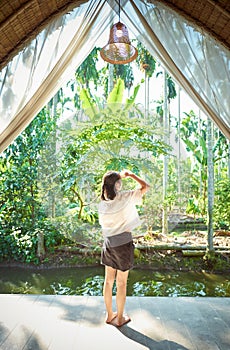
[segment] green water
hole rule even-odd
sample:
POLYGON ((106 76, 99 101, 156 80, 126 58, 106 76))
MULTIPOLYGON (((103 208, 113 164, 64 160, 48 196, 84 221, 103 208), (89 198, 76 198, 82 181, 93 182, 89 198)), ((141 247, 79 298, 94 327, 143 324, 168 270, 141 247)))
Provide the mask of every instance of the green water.
MULTIPOLYGON (((31 269, 0 267, 0 294, 10 293, 17 294, 46 294, 69 295, 89 295, 98 296, 102 295, 102 291, 104 276, 104 271, 103 267, 69 268, 64 268, 41 270, 33 270, 31 269)), ((158 272, 150 270, 135 269, 130 271, 127 294, 129 296, 164 296, 177 297, 181 296, 218 297, 230 297, 230 276, 204 273, 186 272, 158 272)))

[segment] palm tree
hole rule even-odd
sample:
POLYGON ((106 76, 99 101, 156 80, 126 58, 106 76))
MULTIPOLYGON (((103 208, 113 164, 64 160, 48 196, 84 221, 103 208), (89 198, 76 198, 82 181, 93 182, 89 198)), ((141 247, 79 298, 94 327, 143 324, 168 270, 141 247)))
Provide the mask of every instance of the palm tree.
POLYGON ((83 62, 78 68, 75 73, 75 77, 77 81, 82 87, 89 88, 89 84, 91 80, 92 82, 93 80, 94 86, 97 86, 99 79, 99 72, 96 67, 96 65, 98 61, 98 52, 100 49, 95 47, 83 62))

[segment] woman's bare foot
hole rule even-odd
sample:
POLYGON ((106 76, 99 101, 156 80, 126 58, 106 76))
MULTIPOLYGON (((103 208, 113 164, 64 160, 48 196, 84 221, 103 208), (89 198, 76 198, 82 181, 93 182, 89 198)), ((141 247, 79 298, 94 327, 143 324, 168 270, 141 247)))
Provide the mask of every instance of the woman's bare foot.
POLYGON ((123 315, 125 316, 121 316, 123 317, 118 319, 118 318, 117 316, 113 324, 118 327, 120 327, 126 324, 131 321, 130 317, 127 315, 123 315))
POLYGON ((106 321, 104 321, 108 324, 112 324, 110 323, 117 317, 117 313, 115 312, 114 311, 111 315, 107 315, 106 321))

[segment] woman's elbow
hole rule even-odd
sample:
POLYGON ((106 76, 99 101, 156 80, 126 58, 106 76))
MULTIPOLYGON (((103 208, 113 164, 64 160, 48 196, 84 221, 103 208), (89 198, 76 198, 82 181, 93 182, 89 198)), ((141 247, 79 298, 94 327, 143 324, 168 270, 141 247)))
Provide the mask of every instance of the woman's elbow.
POLYGON ((143 187, 142 185, 141 191, 143 196, 150 188, 150 185, 146 183, 143 187))

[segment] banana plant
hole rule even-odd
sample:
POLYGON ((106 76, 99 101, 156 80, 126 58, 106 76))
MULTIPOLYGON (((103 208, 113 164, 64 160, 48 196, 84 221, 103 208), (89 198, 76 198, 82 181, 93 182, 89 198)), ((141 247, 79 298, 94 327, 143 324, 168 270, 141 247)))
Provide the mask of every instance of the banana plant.
MULTIPOLYGON (((190 113, 185 113, 185 118, 182 120, 180 130, 181 138, 185 145, 188 151, 192 153, 196 161, 194 165, 195 174, 194 181, 198 180, 197 173, 197 165, 201 166, 200 167, 200 180, 203 182, 201 187, 203 190, 202 197, 203 207, 201 211, 203 215, 206 211, 207 185, 207 173, 208 159, 207 136, 207 125, 206 121, 202 120, 199 122, 198 118, 192 110, 190 113)), ((224 143, 223 136, 218 134, 216 139, 212 147, 213 159, 214 165, 221 160, 226 162, 227 154, 227 144, 226 139, 224 143)))
POLYGON ((133 106, 140 87, 139 83, 134 89, 133 95, 125 100, 124 101, 124 97, 125 85, 122 79, 118 78, 117 82, 113 89, 109 94, 107 100, 104 104, 100 104, 97 99, 92 97, 89 89, 83 88, 80 93, 80 98, 82 102, 82 107, 86 115, 90 118, 91 122, 98 118, 102 115, 107 115, 107 114, 120 112, 124 115, 126 115, 132 106, 133 106))

